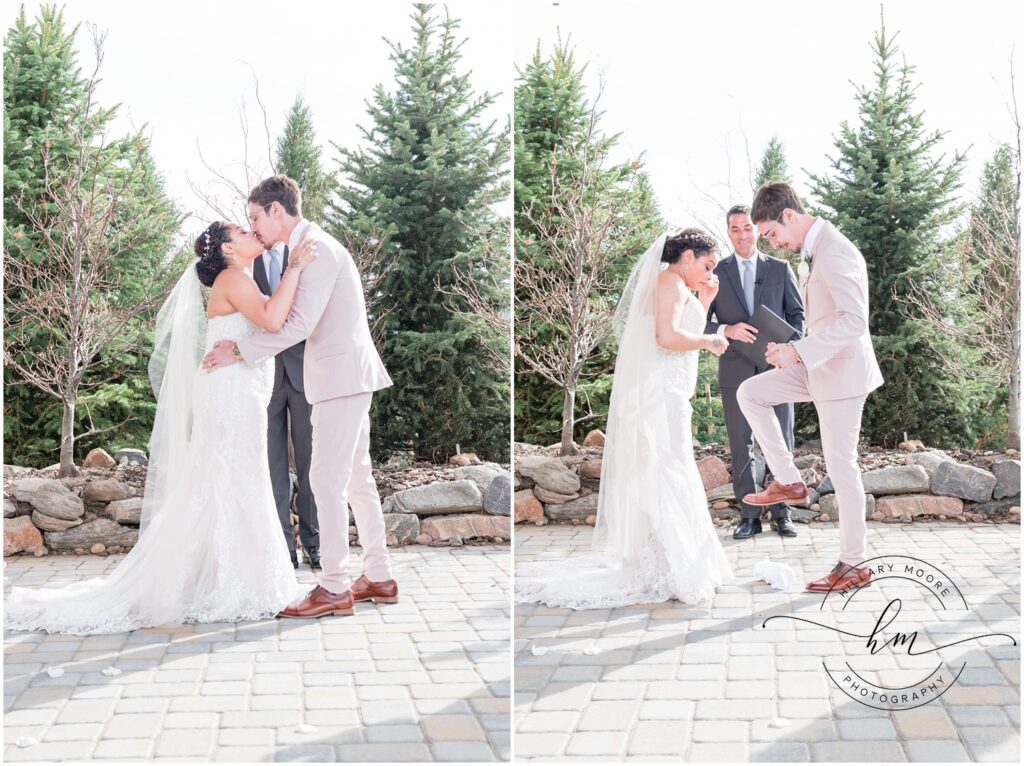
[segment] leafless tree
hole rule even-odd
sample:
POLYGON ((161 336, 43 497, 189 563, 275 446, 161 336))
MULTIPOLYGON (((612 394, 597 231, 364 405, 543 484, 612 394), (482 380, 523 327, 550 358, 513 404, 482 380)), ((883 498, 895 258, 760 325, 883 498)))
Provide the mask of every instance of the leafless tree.
MULTIPOLYGON (((130 139, 131 152, 109 144, 102 128, 104 118, 94 99, 102 57, 103 36, 94 31, 96 64, 87 85, 83 110, 68 121, 66 137, 73 143, 70 158, 58 157, 49 143, 42 150, 44 205, 22 199, 16 204, 36 236, 32 250, 15 256, 5 248, 3 268, 7 295, 17 295, 16 303, 8 308, 4 362, 21 380, 60 400, 63 406, 60 449, 60 476, 78 475, 72 452, 76 441, 107 429, 88 428, 85 433, 75 434, 76 407, 80 393, 101 383, 82 383, 102 354, 134 347, 140 339, 129 330, 134 320, 151 313, 163 296, 169 274, 159 270, 146 274, 125 268, 126 255, 143 246, 152 247, 153 232, 176 227, 178 222, 158 192, 142 182, 146 175, 146 138, 139 132, 130 139), (48 344, 40 351, 37 336, 40 326, 46 330, 48 344), (132 289, 132 301, 121 296, 130 282, 132 289)), ((21 231, 9 234, 14 240, 24 237, 21 231)))
POLYGON ((362 279, 365 300, 372 336, 378 347, 382 347, 385 341, 383 334, 384 325, 383 320, 393 311, 393 306, 386 305, 379 287, 385 277, 397 260, 397 254, 385 255, 385 247, 389 236, 383 231, 365 235, 357 235, 342 227, 337 233, 340 242, 352 256, 362 279))
POLYGON ((507 379, 511 373, 511 290, 509 244, 510 219, 502 217, 478 237, 479 244, 465 265, 454 269, 454 283, 446 287, 435 279, 435 288, 446 295, 449 309, 465 318, 474 331, 484 350, 490 369, 498 376, 507 379))
MULTIPOLYGON (((573 454, 577 451, 573 441, 575 399, 584 366, 594 349, 610 334, 616 298, 622 285, 611 269, 611 258, 636 229, 637 224, 628 214, 629 192, 636 180, 635 174, 626 180, 603 169, 603 156, 593 156, 590 140, 581 142, 579 148, 566 147, 560 156, 574 168, 571 174, 558 172, 559 154, 554 155, 549 168, 551 196, 540 209, 530 208, 525 214, 541 244, 542 258, 515 258, 513 269, 516 298, 516 325, 513 348, 529 369, 563 389, 561 455, 573 454)), ((525 249, 536 243, 524 239, 520 243, 525 249)))
POLYGON ((942 262, 942 272, 935 277, 947 288, 941 300, 918 284, 912 288, 908 309, 911 315, 924 319, 945 336, 954 340, 957 348, 970 350, 967 359, 949 354, 944 360, 952 375, 964 378, 983 379, 1008 387, 1008 447, 1020 450, 1020 379, 1021 243, 1020 210, 1021 170, 1021 128, 1011 58, 1010 89, 1007 105, 1014 131, 1014 141, 1009 144, 1014 184, 1011 199, 995 197, 984 200, 984 215, 976 208, 965 231, 956 238, 953 257, 942 262))

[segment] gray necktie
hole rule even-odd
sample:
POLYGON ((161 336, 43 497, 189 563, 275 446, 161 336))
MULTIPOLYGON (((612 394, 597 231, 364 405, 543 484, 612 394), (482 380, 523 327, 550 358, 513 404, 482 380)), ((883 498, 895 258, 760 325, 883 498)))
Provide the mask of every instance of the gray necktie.
POLYGON ((282 266, 281 257, 277 248, 270 249, 270 264, 268 276, 268 281, 271 293, 275 293, 279 285, 281 276, 282 266))
POLYGON ((752 316, 754 312, 754 279, 752 258, 743 261, 744 268, 743 283, 744 295, 748 310, 748 315, 752 316))

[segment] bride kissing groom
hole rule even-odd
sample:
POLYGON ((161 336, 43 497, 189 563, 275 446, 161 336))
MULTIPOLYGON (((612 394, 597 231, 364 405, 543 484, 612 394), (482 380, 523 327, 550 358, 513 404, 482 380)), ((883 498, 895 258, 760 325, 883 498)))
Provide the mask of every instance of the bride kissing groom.
POLYGON ((196 261, 183 273, 158 315, 150 374, 157 400, 139 542, 109 575, 54 589, 13 588, 5 609, 5 628, 79 634, 117 633, 153 626, 187 622, 234 622, 275 616, 306 617, 352 614, 355 601, 396 602, 399 588, 392 578, 380 500, 371 471, 369 411, 373 392, 392 385, 370 336, 360 274, 345 247, 302 216, 300 187, 291 179, 278 174, 263 181, 248 196, 251 231, 223 221, 211 224, 195 242, 196 261), (305 391, 312 408, 312 457, 309 480, 319 503, 322 582, 302 596, 281 529, 271 486, 267 449, 267 406, 273 389, 275 354, 305 339, 305 391), (253 260, 280 241, 288 244, 292 255, 273 297, 263 296, 252 277, 253 260), (360 530, 365 573, 353 584, 348 571, 348 504, 360 530), (205 309, 200 284, 213 288, 205 309))

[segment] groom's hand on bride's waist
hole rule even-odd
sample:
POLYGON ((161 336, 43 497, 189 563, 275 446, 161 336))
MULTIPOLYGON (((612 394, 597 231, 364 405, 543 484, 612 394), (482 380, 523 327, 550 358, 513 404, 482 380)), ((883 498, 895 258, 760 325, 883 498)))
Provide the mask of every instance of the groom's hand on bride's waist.
POLYGON ((221 340, 215 342, 211 351, 203 357, 202 367, 208 372, 224 367, 229 366, 242 358, 235 341, 231 340, 221 340))

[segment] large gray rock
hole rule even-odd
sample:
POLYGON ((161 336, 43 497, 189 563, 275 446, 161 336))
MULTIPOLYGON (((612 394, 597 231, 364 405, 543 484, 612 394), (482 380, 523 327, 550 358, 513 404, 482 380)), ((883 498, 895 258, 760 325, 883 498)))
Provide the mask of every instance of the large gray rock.
POLYGON ((545 507, 546 514, 551 520, 563 521, 576 519, 583 520, 596 513, 598 504, 598 493, 594 493, 562 504, 550 504, 545 507))
POLYGON ((31 497, 34 491, 52 480, 39 477, 27 477, 15 480, 12 485, 12 491, 16 500, 23 502, 31 502, 31 497))
POLYGON ((484 494, 483 505, 485 512, 496 515, 510 516, 512 507, 512 492, 510 476, 503 471, 502 474, 493 479, 484 494))
POLYGON ((52 551, 69 551, 78 548, 89 548, 96 543, 102 543, 108 548, 114 546, 134 546, 138 539, 138 530, 120 525, 109 519, 102 517, 63 532, 46 532, 44 538, 46 546, 52 551))
POLYGON ((927 473, 929 477, 932 477, 936 468, 943 462, 951 462, 955 463, 956 461, 946 453, 940 450, 926 450, 908 455, 904 461, 909 465, 917 465, 923 467, 927 473))
POLYGON ((477 465, 472 465, 456 468, 454 473, 456 480, 463 480, 467 479, 476 483, 482 493, 485 493, 491 482, 497 477, 507 473, 500 465, 490 462, 477 465))
POLYGON ((47 516, 70 521, 80 519, 84 514, 85 510, 83 500, 70 491, 61 482, 56 480, 27 478, 16 481, 14 487, 14 494, 17 499, 30 503, 35 510, 41 512, 47 516))
MULTIPOLYGON (((819 501, 820 513, 827 513, 833 521, 839 520, 839 507, 836 494, 830 494, 821 497, 819 501)), ((865 518, 870 518, 876 509, 876 504, 875 497, 870 494, 865 494, 865 518)))
POLYGON ((579 494, 561 494, 556 492, 552 492, 539 485, 535 485, 532 490, 537 499, 544 503, 554 503, 556 504, 568 502, 577 498, 579 494))
POLYGON ((139 497, 136 497, 112 502, 107 506, 106 511, 115 522, 128 525, 139 526, 141 519, 141 515, 143 503, 143 498, 139 497))
POLYGON ((931 493, 938 495, 956 497, 980 503, 990 501, 997 482, 996 478, 992 473, 973 466, 951 462, 944 462, 937 467, 932 477, 931 484, 931 493))
POLYGON ((15 516, 17 511, 17 507, 15 503, 8 498, 4 498, 3 502, 4 512, 4 518, 11 518, 15 516))
POLYGON ((515 471, 520 475, 524 477, 530 477, 537 466, 554 459, 541 455, 527 455, 529 456, 516 457, 514 464, 515 471))
POLYGON ((389 547, 409 545, 415 542, 420 533, 420 518, 414 514, 396 513, 389 513, 385 518, 386 540, 389 547))
POLYGON ((145 452, 137 449, 123 449, 116 452, 113 457, 116 462, 121 465, 148 465, 148 459, 145 452))
MULTIPOLYGON (((540 462, 519 464, 519 470, 522 475, 532 479, 535 484, 556 493, 567 495, 578 494, 581 484, 579 476, 568 468, 560 460, 552 458, 545 458, 540 462)), ((529 457, 523 460, 528 461, 529 457)))
POLYGON ((924 467, 919 465, 897 465, 866 472, 862 476, 865 493, 876 495, 915 494, 929 491, 930 483, 930 478, 924 467))
POLYGON ((1021 502, 1019 495, 1009 498, 1002 499, 992 502, 979 504, 970 509, 974 512, 989 515, 1004 512, 1015 506, 1020 506, 1021 502))
POLYGON ((830 494, 835 492, 830 475, 826 475, 819 483, 816 488, 820 496, 830 494))
POLYGON ((392 494, 394 512, 403 513, 413 513, 423 517, 435 514, 472 512, 482 510, 482 497, 479 488, 473 481, 466 479, 449 482, 440 482, 399 491, 392 494))
POLYGON ((998 479, 992 496, 997 500, 1021 494, 1021 464, 1019 460, 1003 460, 994 462, 991 467, 993 475, 998 479))
POLYGON ((68 520, 47 515, 35 509, 30 516, 33 524, 40 529, 46 531, 63 531, 82 524, 82 519, 76 519, 68 520))

